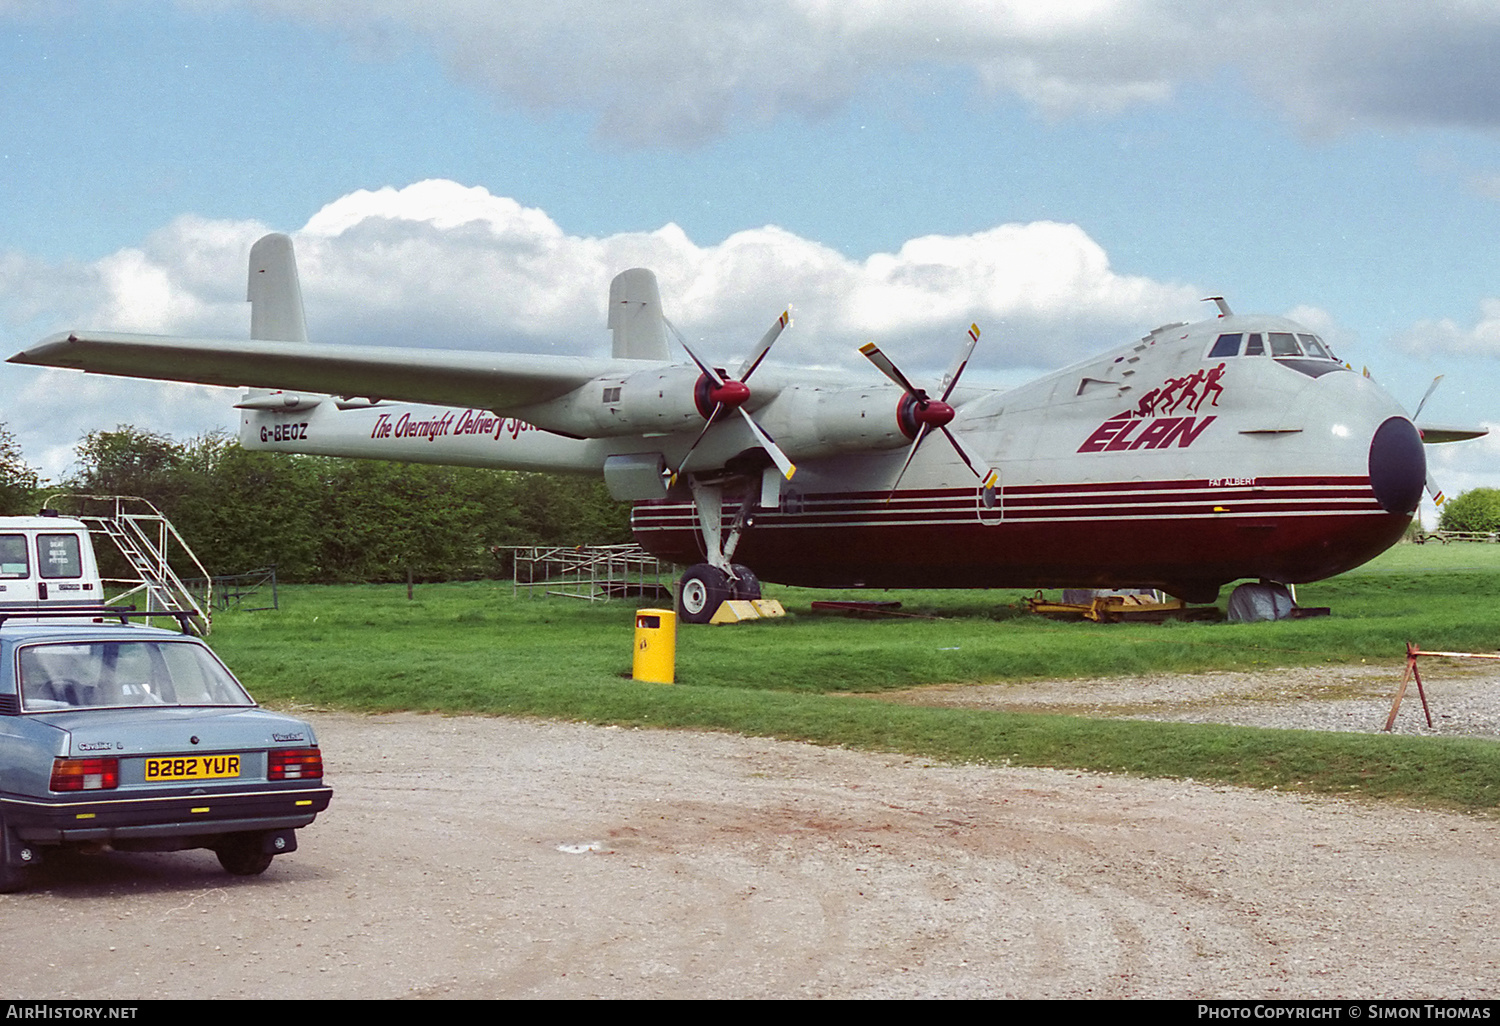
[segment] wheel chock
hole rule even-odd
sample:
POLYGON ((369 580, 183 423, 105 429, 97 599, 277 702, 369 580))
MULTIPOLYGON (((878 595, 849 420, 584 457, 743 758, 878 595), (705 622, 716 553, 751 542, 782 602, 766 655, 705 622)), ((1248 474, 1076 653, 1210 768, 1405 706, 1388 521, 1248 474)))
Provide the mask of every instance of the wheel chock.
POLYGON ((727 600, 722 602, 709 622, 715 624, 734 623, 758 619, 785 616, 785 611, 778 600, 727 600))

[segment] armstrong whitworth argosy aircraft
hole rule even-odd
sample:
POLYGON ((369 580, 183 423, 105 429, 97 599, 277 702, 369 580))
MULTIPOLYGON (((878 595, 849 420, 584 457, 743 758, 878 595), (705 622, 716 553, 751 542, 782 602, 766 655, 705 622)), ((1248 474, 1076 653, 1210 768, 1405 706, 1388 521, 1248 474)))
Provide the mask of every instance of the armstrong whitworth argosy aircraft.
POLYGON ((861 349, 890 382, 857 383, 844 374, 783 370, 761 362, 789 319, 779 317, 734 375, 701 361, 671 363, 655 277, 640 268, 619 274, 610 287, 611 359, 308 344, 291 240, 278 233, 252 247, 249 276, 251 342, 74 331, 49 337, 10 361, 130 376, 246 387, 240 439, 249 448, 543 471, 602 473, 615 498, 635 501, 634 534, 649 551, 690 567, 679 590, 684 620, 706 621, 725 597, 758 597, 757 578, 813 587, 1155 587, 1192 601, 1212 601, 1223 584, 1247 577, 1290 584, 1320 579, 1364 563, 1402 536, 1427 481, 1423 443, 1477 436, 1482 430, 1418 428, 1382 387, 1337 361, 1317 335, 1282 318, 1233 316, 1221 299, 1216 320, 1162 326, 1135 342, 1006 392, 958 387, 979 332, 972 327, 942 385, 927 392, 870 343, 861 349))

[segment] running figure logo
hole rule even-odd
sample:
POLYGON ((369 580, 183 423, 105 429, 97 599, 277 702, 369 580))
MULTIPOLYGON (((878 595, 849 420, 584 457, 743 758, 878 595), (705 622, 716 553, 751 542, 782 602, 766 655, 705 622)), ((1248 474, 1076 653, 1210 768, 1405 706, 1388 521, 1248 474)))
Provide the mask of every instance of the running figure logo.
POLYGON ((1217 407, 1224 390, 1221 381, 1225 374, 1226 363, 1220 362, 1216 367, 1206 370, 1200 368, 1190 375, 1167 379, 1162 385, 1144 394, 1134 411, 1128 410, 1107 420, 1086 439, 1077 452, 1133 451, 1140 448, 1163 449, 1175 443, 1180 448, 1187 448, 1217 416, 1173 416, 1180 407, 1195 415, 1211 396, 1210 406, 1217 407))

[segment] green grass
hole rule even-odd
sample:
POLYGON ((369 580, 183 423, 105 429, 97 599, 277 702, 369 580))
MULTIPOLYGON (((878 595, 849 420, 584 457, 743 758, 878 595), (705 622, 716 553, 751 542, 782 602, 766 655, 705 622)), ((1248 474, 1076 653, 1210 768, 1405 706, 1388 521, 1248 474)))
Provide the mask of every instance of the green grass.
POLYGON ((1408 638, 1430 649, 1493 651, 1500 636, 1500 545, 1399 546, 1364 569, 1297 590, 1302 605, 1331 605, 1332 617, 1270 624, 1188 623, 1108 626, 1053 622, 1019 612, 1017 592, 846 593, 843 598, 898 598, 915 618, 868 620, 811 613, 811 601, 838 594, 767 586, 792 614, 785 619, 723 627, 682 627, 677 633, 676 686, 630 682, 635 603, 588 604, 567 599, 514 600, 508 582, 419 586, 410 602, 403 586, 283 587, 280 611, 220 614, 211 641, 257 696, 271 705, 543 716, 644 726, 707 728, 919 755, 936 760, 1054 766, 1336 793, 1355 793, 1476 809, 1492 809, 1500 798, 1500 745, 1482 741, 1263 730, 1205 725, 1148 723, 909 706, 847 696, 932 684, 1369 662, 1390 665, 1395 683, 1408 638))

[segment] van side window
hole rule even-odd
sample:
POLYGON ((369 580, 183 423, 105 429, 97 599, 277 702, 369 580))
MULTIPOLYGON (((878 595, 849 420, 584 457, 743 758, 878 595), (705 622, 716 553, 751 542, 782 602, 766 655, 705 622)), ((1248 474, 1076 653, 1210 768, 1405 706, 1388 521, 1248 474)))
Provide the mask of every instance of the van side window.
POLYGON ((40 575, 43 579, 78 578, 82 576, 79 537, 75 534, 39 534, 37 537, 40 575))
POLYGON ((26 536, 18 534, 2 534, 0 538, 0 577, 29 577, 29 562, 26 536))

